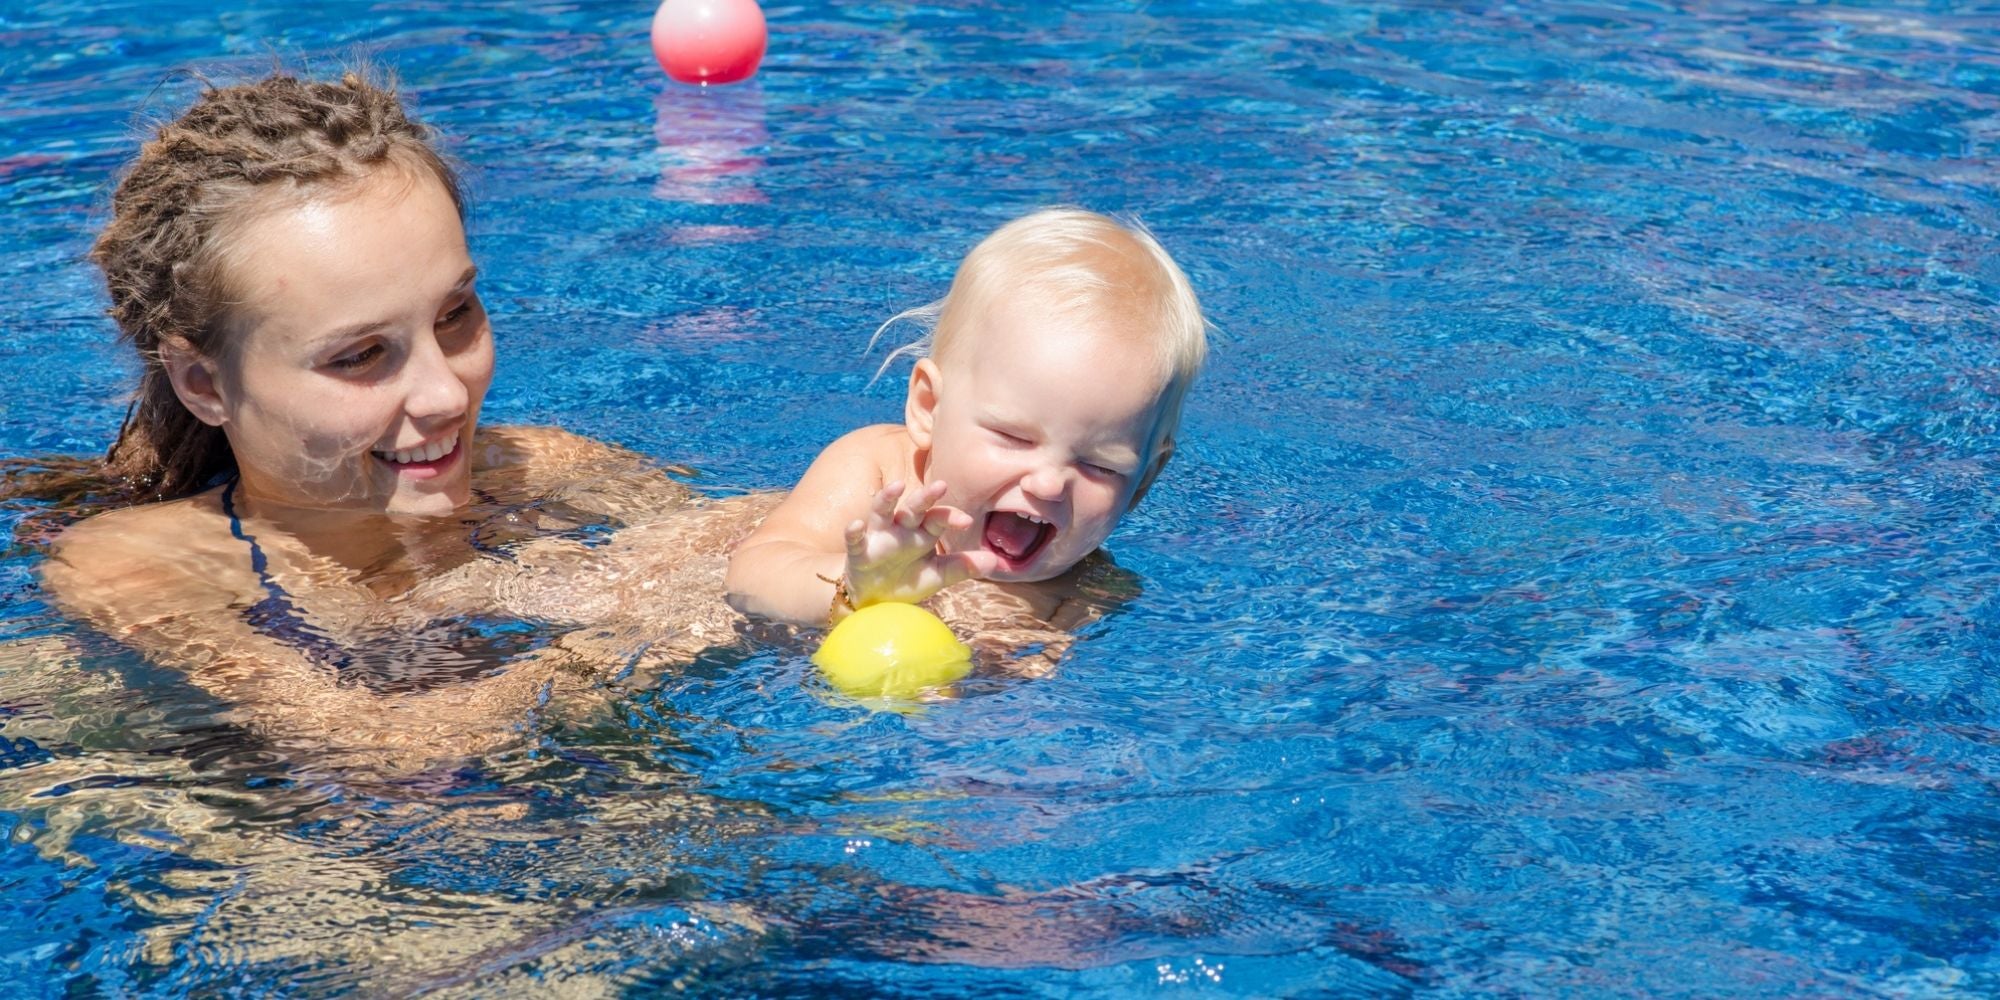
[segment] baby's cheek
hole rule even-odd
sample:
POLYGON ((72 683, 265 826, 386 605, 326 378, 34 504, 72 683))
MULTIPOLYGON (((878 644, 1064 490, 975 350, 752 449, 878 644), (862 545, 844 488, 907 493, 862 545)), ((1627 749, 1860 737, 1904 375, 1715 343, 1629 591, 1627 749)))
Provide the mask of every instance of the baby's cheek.
POLYGON ((1126 504, 1126 490, 1123 484, 1105 482, 1090 485, 1089 500, 1090 508, 1096 516, 1100 516, 1107 520, 1115 521, 1124 511, 1126 504))
POLYGON ((938 503, 964 511, 977 518, 979 514, 963 489, 958 485, 958 481, 947 479, 947 491, 938 503))
POLYGON ((1110 534, 1125 511, 1126 505, 1122 490, 1105 490, 1092 496, 1086 509, 1085 518, 1088 524, 1087 530, 1100 541, 1110 534))

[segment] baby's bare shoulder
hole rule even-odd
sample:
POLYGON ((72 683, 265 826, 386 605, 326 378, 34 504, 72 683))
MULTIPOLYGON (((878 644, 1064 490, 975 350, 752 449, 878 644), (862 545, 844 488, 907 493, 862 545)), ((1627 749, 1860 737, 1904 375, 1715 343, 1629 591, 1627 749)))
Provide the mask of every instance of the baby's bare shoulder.
POLYGON ((909 465, 907 438, 900 425, 871 425, 847 433, 823 449, 767 524, 781 535, 802 528, 808 536, 838 540, 841 529, 849 520, 866 512, 871 497, 889 482, 906 476, 909 465))
POLYGON ((875 487, 902 476, 910 457, 910 440, 903 426, 898 424, 877 424, 863 427, 849 432, 828 445, 814 462, 815 469, 833 467, 852 474, 865 471, 875 487))

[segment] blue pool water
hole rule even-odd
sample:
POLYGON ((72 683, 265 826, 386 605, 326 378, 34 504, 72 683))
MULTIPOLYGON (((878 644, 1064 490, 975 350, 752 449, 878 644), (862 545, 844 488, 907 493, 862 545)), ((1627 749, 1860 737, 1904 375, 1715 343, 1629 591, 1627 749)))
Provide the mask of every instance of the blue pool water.
POLYGON ((796 648, 698 664, 624 697, 615 718, 584 728, 525 722, 521 748, 472 764, 451 791, 341 789, 228 734, 190 685, 49 610, 28 545, 1 558, 0 975, 27 995, 543 994, 884 995, 1982 996, 2000 993, 2000 553, 1995 478, 2000 9, 1941 3, 1150 3, 770 6, 771 54, 755 83, 705 92, 668 84, 649 56, 643 3, 248 4, 12 2, 0 9, 0 454, 100 451, 129 378, 84 254, 142 110, 169 114, 193 93, 181 66, 236 78, 284 63, 329 71, 358 50, 389 67, 471 170, 472 234, 502 353, 488 421, 552 423, 700 470, 694 484, 720 492, 787 486, 822 442, 901 407, 861 348, 881 319, 940 293, 958 254, 1003 219, 1055 201, 1139 214, 1186 266, 1220 331, 1172 468, 1110 546, 1144 594, 1087 633, 1050 678, 979 680, 959 700, 896 715, 826 700, 796 648), (381 948, 431 929, 466 945, 381 948))

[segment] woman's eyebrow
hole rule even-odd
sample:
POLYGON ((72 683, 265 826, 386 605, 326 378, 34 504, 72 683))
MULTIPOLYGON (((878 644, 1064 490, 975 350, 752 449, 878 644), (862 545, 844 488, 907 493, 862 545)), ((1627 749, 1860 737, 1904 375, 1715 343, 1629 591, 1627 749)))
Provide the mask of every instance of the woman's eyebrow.
MULTIPOLYGON (((393 323, 388 320, 377 319, 361 321, 333 329, 312 338, 308 343, 309 348, 317 349, 327 344, 362 336, 392 327, 393 323)), ((467 267, 446 295, 457 295, 469 288, 476 281, 477 265, 467 267)))
POLYGON ((394 324, 387 320, 367 320, 336 328, 314 337, 306 344, 310 350, 317 350, 329 344, 359 337, 392 328, 394 324))

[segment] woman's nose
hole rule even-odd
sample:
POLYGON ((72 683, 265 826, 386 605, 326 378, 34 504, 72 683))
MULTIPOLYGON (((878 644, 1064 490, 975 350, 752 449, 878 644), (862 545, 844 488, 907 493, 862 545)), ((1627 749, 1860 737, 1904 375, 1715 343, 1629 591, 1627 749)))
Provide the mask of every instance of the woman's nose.
POLYGON ((453 369, 435 338, 421 337, 405 373, 409 381, 405 407, 411 418, 419 421, 456 417, 465 413, 469 400, 467 387, 453 369))

